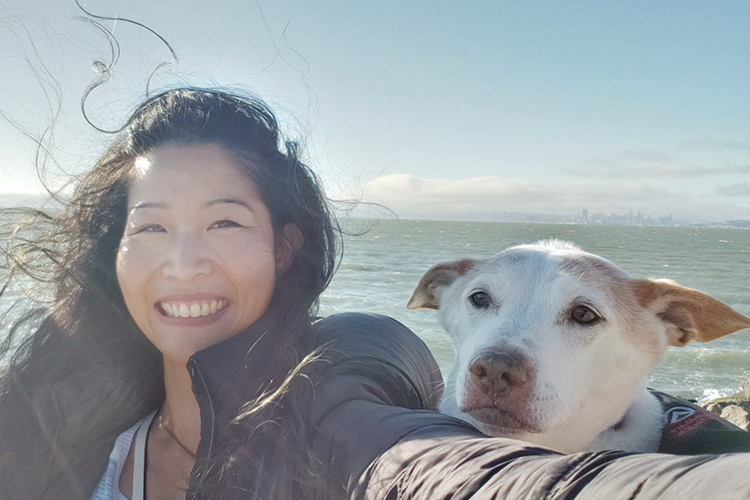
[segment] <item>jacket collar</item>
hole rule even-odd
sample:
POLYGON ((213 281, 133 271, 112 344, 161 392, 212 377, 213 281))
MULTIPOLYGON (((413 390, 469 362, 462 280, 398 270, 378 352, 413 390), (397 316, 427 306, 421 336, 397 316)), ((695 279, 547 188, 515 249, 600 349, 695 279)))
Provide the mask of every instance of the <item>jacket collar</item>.
POLYGON ((230 423, 238 414, 241 408, 264 394, 269 388, 277 386, 304 354, 301 353, 297 332, 284 338, 284 330, 279 316, 267 313, 252 325, 235 336, 195 354, 189 360, 188 367, 192 380, 193 391, 200 407, 201 417, 201 438, 197 455, 202 458, 210 455, 224 436, 230 423))

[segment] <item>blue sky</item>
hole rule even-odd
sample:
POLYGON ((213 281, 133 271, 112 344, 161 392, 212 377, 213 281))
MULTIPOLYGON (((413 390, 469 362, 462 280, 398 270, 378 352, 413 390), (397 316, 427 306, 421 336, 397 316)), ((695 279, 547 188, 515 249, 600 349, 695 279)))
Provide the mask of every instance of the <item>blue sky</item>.
MULTIPOLYGON (((148 24, 173 44, 181 63, 156 74, 156 88, 180 84, 237 86, 258 92, 275 108, 293 137, 304 137, 310 160, 334 197, 358 197, 381 202, 403 217, 503 211, 572 214, 582 210, 623 213, 629 210, 702 222, 750 217, 750 3, 743 1, 516 2, 500 1, 272 1, 217 3, 187 1, 93 0, 84 5, 96 13, 128 17, 148 24)), ((95 76, 90 63, 106 54, 106 42, 79 20, 73 1, 36 0, 32 8, 17 0, 4 0, 0 37, 0 108, 35 134, 47 123, 41 89, 17 55, 28 49, 20 23, 30 32, 36 48, 62 89, 63 113, 56 130, 54 156, 61 170, 74 173, 89 166, 110 140, 83 125, 77 106, 82 91, 95 76)), ((119 22, 113 26, 123 49, 111 83, 89 100, 92 117, 100 124, 116 124, 143 94, 149 69, 169 56, 153 35, 119 22)), ((31 143, 0 127, 0 192, 38 190, 31 168, 31 143)))

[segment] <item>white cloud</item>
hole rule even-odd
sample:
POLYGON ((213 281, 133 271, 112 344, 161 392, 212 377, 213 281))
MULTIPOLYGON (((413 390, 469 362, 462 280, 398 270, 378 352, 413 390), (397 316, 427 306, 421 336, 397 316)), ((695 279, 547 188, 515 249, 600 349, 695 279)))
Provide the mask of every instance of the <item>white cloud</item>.
POLYGON ((365 186, 364 201, 381 203, 403 217, 431 214, 450 214, 520 212, 572 215, 583 209, 588 209, 590 213, 600 212, 621 214, 630 211, 639 211, 659 217, 672 213, 677 218, 704 221, 745 218, 750 218, 750 200, 736 198, 731 200, 712 194, 697 194, 689 192, 675 192, 665 188, 656 188, 642 182, 608 181, 597 180, 551 185, 518 181, 492 176, 456 179, 418 178, 408 174, 393 174, 380 177, 369 182, 365 186))
POLYGON ((750 150, 750 141, 723 140, 715 139, 692 139, 681 143, 681 146, 685 148, 696 149, 708 149, 730 151, 738 151, 750 150))
POLYGON ((728 186, 719 186, 716 190, 717 194, 734 197, 741 197, 750 199, 750 182, 743 183, 735 184, 728 186))
POLYGON ((592 158, 581 162, 566 169, 565 172, 581 177, 632 179, 681 178, 690 178, 738 174, 750 174, 750 165, 728 163, 719 167, 707 167, 676 161, 661 153, 654 151, 621 151, 613 154, 611 158, 592 158))

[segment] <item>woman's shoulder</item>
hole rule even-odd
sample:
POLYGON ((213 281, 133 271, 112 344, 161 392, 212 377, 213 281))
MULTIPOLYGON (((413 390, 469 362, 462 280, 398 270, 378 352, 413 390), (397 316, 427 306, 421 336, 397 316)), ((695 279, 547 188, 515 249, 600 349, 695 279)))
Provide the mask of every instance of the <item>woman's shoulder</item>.
POLYGON ((436 362, 425 342, 410 329, 395 319, 388 316, 370 313, 348 312, 321 318, 313 323, 317 343, 325 348, 335 358, 342 356, 349 358, 357 356, 373 357, 400 367, 407 365, 412 369, 426 369, 439 372, 436 362))
POLYGON ((435 408, 442 392, 442 376, 436 361, 425 343, 405 325, 388 316, 366 313, 343 313, 316 320, 313 325, 316 340, 319 346, 327 375, 346 374, 349 382, 356 380, 358 385, 363 384, 378 388, 396 400, 418 400, 420 404, 402 403, 407 407, 435 408))
POLYGON ((322 344, 331 343, 340 347, 344 346, 365 351, 374 351, 388 349, 397 345, 401 347, 400 351, 405 347, 430 352, 425 343, 413 332, 407 327, 395 319, 388 316, 373 313, 347 312, 316 319, 313 324, 318 342, 322 344))

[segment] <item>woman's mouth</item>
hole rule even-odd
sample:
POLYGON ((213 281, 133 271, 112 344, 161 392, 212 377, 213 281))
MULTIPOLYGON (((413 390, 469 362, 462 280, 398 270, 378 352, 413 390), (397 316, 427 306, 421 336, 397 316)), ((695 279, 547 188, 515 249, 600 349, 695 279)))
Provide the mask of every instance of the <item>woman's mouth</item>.
POLYGON ((157 303, 157 309, 165 315, 169 317, 180 318, 195 318, 209 316, 215 314, 225 308, 229 304, 225 298, 220 300, 188 301, 166 301, 157 303))

